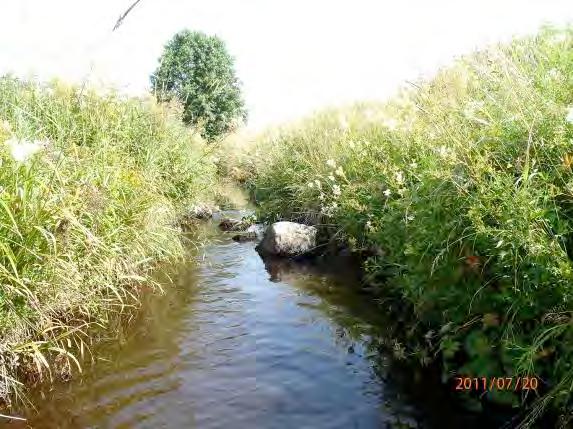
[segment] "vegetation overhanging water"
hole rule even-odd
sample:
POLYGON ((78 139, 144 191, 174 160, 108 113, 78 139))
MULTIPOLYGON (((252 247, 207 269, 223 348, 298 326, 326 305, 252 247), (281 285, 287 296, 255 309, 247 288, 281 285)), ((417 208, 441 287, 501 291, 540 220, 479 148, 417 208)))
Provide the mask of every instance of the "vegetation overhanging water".
POLYGON ((175 104, 159 104, 153 99, 126 99, 113 93, 101 94, 55 82, 44 86, 4 76, 0 81, 0 187, 0 336, 0 394, 6 402, 19 395, 25 377, 46 378, 81 370, 79 357, 89 349, 92 325, 107 325, 111 314, 134 304, 142 284, 154 284, 148 274, 157 261, 180 258, 184 253, 178 221, 197 203, 216 200, 222 175, 244 182, 258 203, 258 215, 263 220, 289 219, 320 226, 323 235, 367 256, 364 265, 371 286, 382 296, 395 297, 405 318, 402 339, 395 344, 397 356, 425 365, 438 360, 445 384, 460 374, 478 378, 533 377, 541 381, 538 389, 476 389, 467 396, 469 405, 478 408, 492 402, 524 411, 520 424, 527 427, 548 409, 558 426, 570 422, 573 350, 571 343, 571 224, 573 113, 573 30, 544 29, 539 35, 470 55, 439 72, 431 81, 415 83, 385 105, 363 104, 347 109, 324 112, 298 124, 270 131, 252 143, 207 145, 180 122, 185 112, 175 104))
POLYGON ((225 146, 220 168, 248 186, 259 206, 259 215, 266 220, 289 219, 321 226, 327 235, 355 250, 370 255, 364 263, 372 285, 384 296, 395 296, 401 303, 398 313, 410 315, 400 347, 403 357, 425 364, 437 359, 443 368, 443 380, 453 386, 456 376, 488 381, 469 389, 470 403, 480 409, 486 401, 525 410, 520 424, 527 427, 549 408, 559 418, 550 425, 567 425, 571 418, 571 389, 573 377, 572 308, 573 263, 571 259, 573 124, 573 30, 545 28, 537 35, 469 55, 437 73, 431 80, 413 83, 386 104, 358 104, 352 108, 327 111, 283 128, 273 129, 254 141, 225 146), (492 381, 502 378, 516 381, 534 378, 539 388, 490 388, 492 381))
POLYGON ((142 306, 129 323, 118 323, 110 333, 112 337, 93 348, 97 358, 93 365, 84 365, 84 374, 70 381, 38 384, 29 398, 35 407, 13 410, 27 418, 26 422, 13 421, 8 427, 62 428, 89 427, 266 427, 348 427, 377 428, 384 424, 394 428, 435 427, 480 427, 478 417, 461 413, 441 390, 438 380, 423 376, 391 357, 390 333, 393 326, 379 306, 361 291, 360 274, 354 258, 341 256, 302 262, 280 259, 260 259, 253 242, 239 243, 218 231, 213 222, 198 225, 192 234, 195 240, 201 236, 206 244, 195 250, 183 261, 163 267, 154 276, 166 291, 162 296, 142 295, 142 306))

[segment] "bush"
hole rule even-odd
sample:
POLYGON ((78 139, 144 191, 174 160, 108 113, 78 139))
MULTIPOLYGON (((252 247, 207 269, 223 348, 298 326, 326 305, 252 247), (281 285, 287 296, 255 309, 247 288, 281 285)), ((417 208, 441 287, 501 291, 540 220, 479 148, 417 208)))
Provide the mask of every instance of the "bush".
POLYGON ((201 129, 202 136, 210 141, 234 131, 240 123, 246 119, 246 115, 240 89, 240 85, 235 75, 233 60, 227 51, 224 42, 216 36, 208 36, 200 32, 192 32, 185 30, 175 35, 166 46, 158 68, 151 77, 152 87, 159 100, 164 101, 175 99, 180 101, 184 107, 183 121, 201 129))
POLYGON ((113 93, 105 95, 57 83, 42 85, 6 77, 0 79, 0 283, 2 287, 0 294, 0 396, 7 401, 18 391, 18 380, 33 367, 39 375, 50 373, 50 362, 64 361, 68 368, 79 364, 74 354, 90 341, 87 326, 93 324, 106 325, 110 314, 133 304, 140 283, 150 283, 149 271, 155 261, 182 255, 183 249, 176 221, 178 213, 194 201, 210 197, 207 193, 216 169, 205 155, 204 145, 181 124, 179 115, 149 100, 125 99, 113 93))
MULTIPOLYGON (((546 395, 532 406, 531 420, 550 402, 563 411, 568 408, 573 378, 572 313, 573 274, 571 258, 573 203, 573 31, 543 30, 538 36, 519 40, 463 58, 428 82, 419 82, 384 105, 362 104, 346 110, 329 111, 282 130, 269 131, 255 147, 260 155, 248 161, 255 168, 248 182, 266 218, 288 218, 338 226, 340 236, 356 249, 378 247, 384 255, 370 257, 364 265, 382 292, 399 295, 412 312, 412 336, 408 337, 408 354, 425 362, 436 353, 442 360, 445 380, 463 373, 474 377, 536 375, 545 382, 539 392, 546 395)), ((514 405, 531 403, 532 393, 488 392, 488 398, 514 405)))

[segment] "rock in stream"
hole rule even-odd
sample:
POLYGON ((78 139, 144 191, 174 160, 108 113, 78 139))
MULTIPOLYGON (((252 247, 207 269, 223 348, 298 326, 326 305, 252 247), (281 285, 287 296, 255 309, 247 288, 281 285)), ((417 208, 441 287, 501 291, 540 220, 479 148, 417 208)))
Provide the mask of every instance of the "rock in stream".
POLYGON ((297 223, 285 221, 275 223, 268 227, 261 242, 257 247, 257 251, 264 255, 268 255, 285 256, 289 257, 298 256, 308 253, 316 247, 316 242, 317 230, 315 227, 297 223))

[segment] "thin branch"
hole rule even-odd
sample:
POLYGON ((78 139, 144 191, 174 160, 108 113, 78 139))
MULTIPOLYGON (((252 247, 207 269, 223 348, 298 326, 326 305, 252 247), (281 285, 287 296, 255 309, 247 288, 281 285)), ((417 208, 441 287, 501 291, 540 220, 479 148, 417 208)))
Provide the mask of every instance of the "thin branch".
POLYGON ((134 8, 141 0, 136 0, 118 19, 112 31, 114 31, 116 30, 122 25, 123 21, 126 17, 134 8))
POLYGON ((12 416, 1 414, 0 415, 1 418, 11 419, 15 420, 26 421, 26 419, 24 418, 19 417, 15 416, 12 416))

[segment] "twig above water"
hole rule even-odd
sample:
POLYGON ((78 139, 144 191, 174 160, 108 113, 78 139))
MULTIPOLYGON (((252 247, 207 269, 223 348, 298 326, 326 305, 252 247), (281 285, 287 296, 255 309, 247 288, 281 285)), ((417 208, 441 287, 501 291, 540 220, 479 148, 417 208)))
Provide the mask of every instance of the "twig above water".
POLYGON ((118 19, 112 31, 114 31, 116 30, 122 25, 123 21, 126 17, 134 8, 141 0, 136 0, 118 19))
POLYGON ((0 414, 0 418, 12 419, 13 420, 26 421, 27 419, 21 417, 5 415, 4 414, 0 414))

